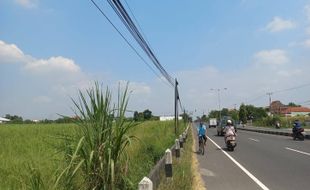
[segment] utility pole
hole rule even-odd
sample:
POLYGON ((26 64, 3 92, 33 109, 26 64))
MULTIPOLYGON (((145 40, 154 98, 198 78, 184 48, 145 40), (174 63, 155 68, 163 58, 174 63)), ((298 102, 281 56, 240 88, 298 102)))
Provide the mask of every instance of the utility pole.
POLYGON ((267 94, 269 97, 269 111, 271 115, 271 96, 273 93, 272 92, 268 92, 267 94))
POLYGON ((175 135, 177 135, 178 121, 178 98, 179 98, 177 86, 178 84, 177 79, 175 79, 175 135))

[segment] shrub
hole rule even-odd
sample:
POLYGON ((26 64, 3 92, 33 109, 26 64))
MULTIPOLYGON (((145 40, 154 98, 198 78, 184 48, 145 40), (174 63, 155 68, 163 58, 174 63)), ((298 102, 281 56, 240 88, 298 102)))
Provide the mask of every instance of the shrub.
POLYGON ((94 87, 86 91, 86 95, 79 91, 79 97, 78 101, 73 100, 76 109, 77 121, 78 126, 76 136, 65 136, 67 143, 63 150, 66 154, 67 165, 59 175, 54 187, 62 186, 66 189, 79 189, 83 187, 86 189, 105 189, 109 190, 118 189, 124 189, 128 180, 126 177, 126 161, 127 157, 125 152, 126 148, 131 142, 134 136, 128 135, 128 131, 136 124, 132 122, 125 122, 125 114, 128 102, 127 89, 128 91, 128 83, 124 92, 118 91, 118 100, 117 105, 112 106, 111 99, 112 95, 108 87, 104 95, 100 85, 96 82, 94 87))

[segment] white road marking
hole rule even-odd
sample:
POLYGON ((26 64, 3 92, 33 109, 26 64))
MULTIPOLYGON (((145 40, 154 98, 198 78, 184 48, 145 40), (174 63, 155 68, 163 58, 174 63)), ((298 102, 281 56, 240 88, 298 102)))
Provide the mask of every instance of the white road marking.
POLYGON ((259 180, 245 168, 231 156, 226 152, 218 145, 210 138, 208 137, 209 140, 218 148, 231 160, 244 172, 257 184, 264 190, 269 190, 269 188, 267 187, 259 180))
POLYGON ((259 140, 251 138, 248 138, 248 139, 256 142, 261 142, 259 140))
POLYGON ((310 153, 305 152, 293 149, 286 147, 285 148, 285 149, 297 152, 303 154, 310 156, 310 153))
POLYGON ((206 176, 214 177, 215 176, 214 172, 211 171, 207 169, 203 168, 200 169, 200 174, 206 176))

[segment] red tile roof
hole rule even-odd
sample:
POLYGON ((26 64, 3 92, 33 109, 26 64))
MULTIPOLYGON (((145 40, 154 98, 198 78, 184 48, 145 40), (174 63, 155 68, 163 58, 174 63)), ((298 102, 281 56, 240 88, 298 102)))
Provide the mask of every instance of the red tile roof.
POLYGON ((282 113, 286 113, 299 112, 309 112, 310 114, 310 108, 304 107, 287 107, 286 109, 282 110, 282 113))

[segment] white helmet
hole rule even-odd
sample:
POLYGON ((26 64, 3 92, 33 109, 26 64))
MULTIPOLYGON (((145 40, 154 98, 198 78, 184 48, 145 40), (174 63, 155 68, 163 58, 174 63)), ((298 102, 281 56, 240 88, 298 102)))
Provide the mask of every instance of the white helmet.
POLYGON ((228 119, 227 122, 227 124, 232 124, 232 121, 228 119))

